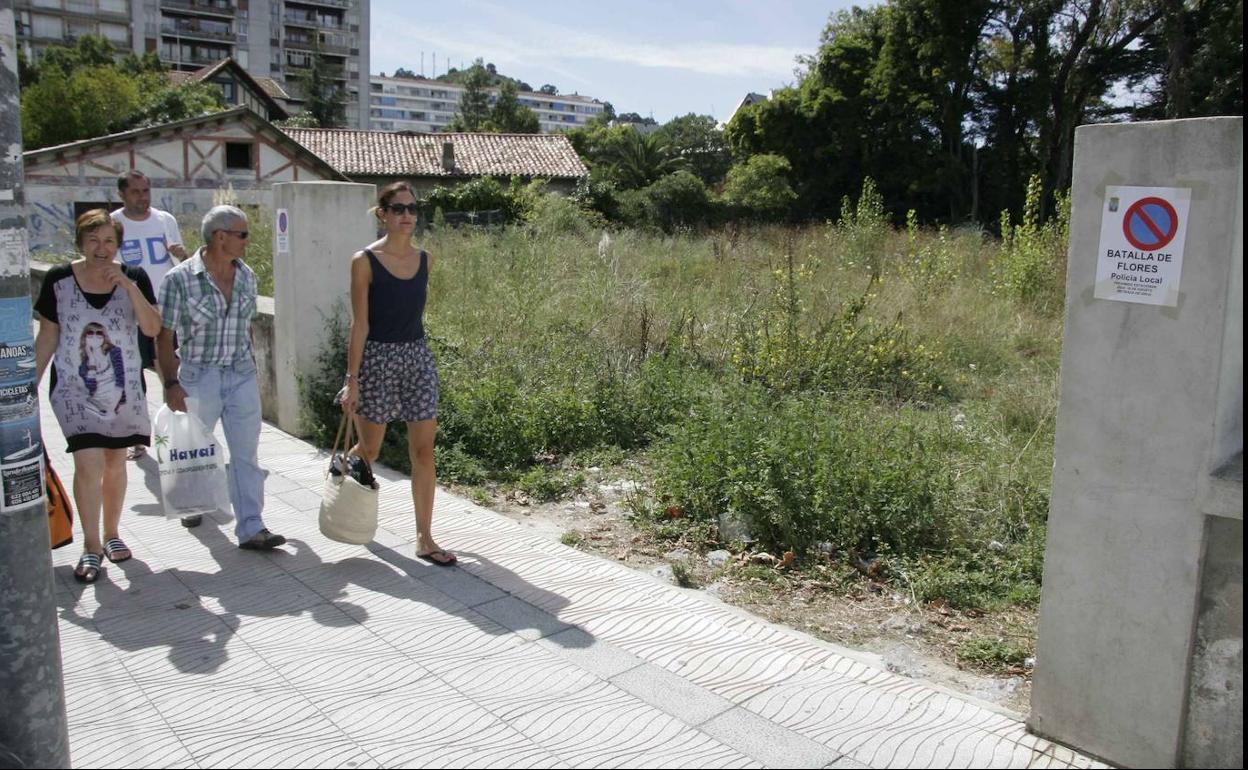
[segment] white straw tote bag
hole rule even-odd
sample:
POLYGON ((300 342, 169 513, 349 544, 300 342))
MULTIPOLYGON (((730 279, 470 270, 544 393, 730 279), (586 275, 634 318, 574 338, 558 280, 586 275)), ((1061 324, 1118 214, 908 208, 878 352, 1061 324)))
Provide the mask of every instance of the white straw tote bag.
MULTIPOLYGON (((373 541, 378 523, 378 505, 379 489, 375 481, 370 485, 364 485, 351 476, 351 463, 349 451, 354 444, 354 421, 350 415, 344 413, 331 454, 330 465, 325 477, 323 497, 319 513, 319 528, 323 535, 332 540, 350 544, 365 544, 373 541), (345 437, 345 441, 339 453, 340 441, 345 437)), ((357 462, 368 464, 363 458, 356 458, 357 462)))

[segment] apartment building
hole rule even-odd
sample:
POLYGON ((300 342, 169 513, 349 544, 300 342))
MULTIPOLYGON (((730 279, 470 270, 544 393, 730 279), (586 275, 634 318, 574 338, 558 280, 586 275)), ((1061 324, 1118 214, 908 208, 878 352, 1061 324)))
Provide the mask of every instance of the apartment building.
POLYGON ((28 58, 35 58, 50 45, 69 43, 83 34, 100 34, 119 48, 141 54, 153 50, 173 71, 196 71, 230 57, 256 79, 273 78, 290 97, 290 108, 297 113, 305 100, 297 76, 308 69, 317 50, 338 69, 345 95, 348 126, 368 129, 369 91, 362 83, 369 69, 369 0, 15 0, 17 39, 28 58))
MULTIPOLYGON (((372 129, 387 131, 408 131, 428 133, 445 131, 455 115, 464 89, 460 85, 422 78, 386 77, 375 75, 370 77, 369 123, 372 129)), ((580 95, 553 95, 537 92, 520 92, 517 100, 537 114, 542 132, 551 133, 585 125, 591 118, 603 112, 605 105, 597 99, 580 95)), ((492 95, 497 96, 497 89, 491 89, 492 95)))

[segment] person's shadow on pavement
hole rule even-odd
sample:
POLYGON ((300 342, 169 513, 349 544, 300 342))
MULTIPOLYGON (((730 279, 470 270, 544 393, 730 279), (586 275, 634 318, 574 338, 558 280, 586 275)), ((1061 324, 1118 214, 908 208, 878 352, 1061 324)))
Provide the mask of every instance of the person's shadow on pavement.
MULTIPOLYGON (((231 613, 215 613, 200 604, 196 597, 186 596, 169 601, 167 606, 137 609, 139 598, 145 591, 158 590, 145 582, 131 582, 124 588, 109 579, 106 571, 91 585, 74 583, 69 590, 69 597, 59 602, 61 620, 99 634, 101 639, 120 652, 131 653, 167 646, 169 662, 181 673, 210 674, 216 672, 229 658, 227 645, 239 626, 239 618, 231 613), (90 617, 81 613, 81 599, 88 591, 93 592, 98 607, 90 617)), ((150 567, 135 557, 109 568, 126 567, 128 575, 151 573, 150 567)))

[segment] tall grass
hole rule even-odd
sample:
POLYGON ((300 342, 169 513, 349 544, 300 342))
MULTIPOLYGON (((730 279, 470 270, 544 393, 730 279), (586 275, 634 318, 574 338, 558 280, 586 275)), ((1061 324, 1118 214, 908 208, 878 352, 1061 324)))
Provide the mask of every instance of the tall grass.
MULTIPOLYGON (((605 237, 559 198, 536 208, 528 223, 493 231, 440 229, 422 244, 435 256, 427 321, 443 384, 437 457, 440 477, 474 484, 491 477, 556 494, 570 483, 542 478, 543 469, 593 451, 614 452, 642 460, 650 479, 636 502, 640 515, 680 513, 688 520, 739 524, 761 547, 879 559, 920 599, 940 598, 965 606, 1034 601, 1038 592, 1052 453, 1060 331, 1058 270, 1026 279, 1055 282, 1038 293, 1003 291, 1002 276, 1019 252, 1061 263, 1064 247, 1044 228, 1013 232, 1004 245, 973 230, 894 230, 876 213, 869 189, 839 223, 802 227, 765 226, 667 235, 626 230, 605 237)), ((327 432, 336 419, 329 399, 340 383, 346 330, 337 329, 326 355, 326 378, 308 383, 311 427, 327 432)), ((406 467, 402 431, 392 430, 382 453, 386 462, 406 467)))

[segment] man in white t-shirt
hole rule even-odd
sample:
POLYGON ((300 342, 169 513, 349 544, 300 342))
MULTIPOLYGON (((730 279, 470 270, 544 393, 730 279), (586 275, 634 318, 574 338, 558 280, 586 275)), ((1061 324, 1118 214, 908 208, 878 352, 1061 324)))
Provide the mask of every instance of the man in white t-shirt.
MULTIPOLYGON (((153 291, 158 292, 165 275, 176 264, 187 257, 176 220, 171 214, 151 206, 151 188, 149 179, 139 170, 131 170, 119 176, 117 185, 124 206, 112 212, 111 217, 122 224, 123 236, 117 259, 124 264, 143 269, 151 280, 153 291)), ((154 340, 139 333, 139 345, 143 368, 154 367, 155 355, 154 340)), ((144 447, 136 446, 129 452, 132 460, 144 455, 144 447)))

